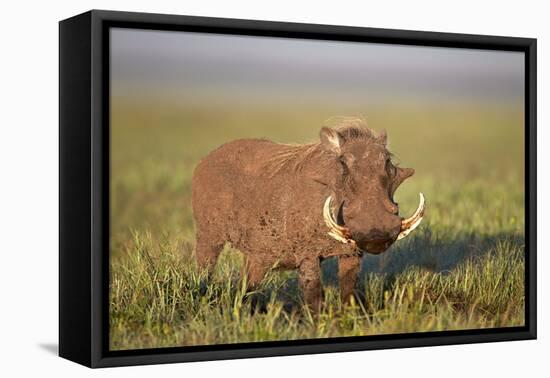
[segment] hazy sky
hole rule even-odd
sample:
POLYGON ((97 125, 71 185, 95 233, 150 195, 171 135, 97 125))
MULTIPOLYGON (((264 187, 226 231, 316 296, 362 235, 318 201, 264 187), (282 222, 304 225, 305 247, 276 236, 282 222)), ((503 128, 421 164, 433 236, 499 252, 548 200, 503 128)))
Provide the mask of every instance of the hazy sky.
POLYGON ((112 90, 114 95, 205 95, 228 99, 242 97, 259 100, 273 96, 283 96, 291 100, 296 97, 332 100, 336 101, 423 98, 454 101, 481 99, 489 101, 523 101, 524 79, 524 53, 481 50, 296 39, 242 36, 166 31, 154 31, 114 28, 111 32, 111 68, 112 90))

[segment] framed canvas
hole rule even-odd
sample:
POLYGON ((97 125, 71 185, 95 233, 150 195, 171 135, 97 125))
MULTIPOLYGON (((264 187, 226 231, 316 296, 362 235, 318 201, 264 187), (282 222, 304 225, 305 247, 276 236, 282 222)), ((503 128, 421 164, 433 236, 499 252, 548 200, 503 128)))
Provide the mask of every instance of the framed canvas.
POLYGON ((90 367, 145 364, 531 339, 536 338, 536 39, 103 11, 94 10, 60 22, 60 184, 59 355, 90 367))

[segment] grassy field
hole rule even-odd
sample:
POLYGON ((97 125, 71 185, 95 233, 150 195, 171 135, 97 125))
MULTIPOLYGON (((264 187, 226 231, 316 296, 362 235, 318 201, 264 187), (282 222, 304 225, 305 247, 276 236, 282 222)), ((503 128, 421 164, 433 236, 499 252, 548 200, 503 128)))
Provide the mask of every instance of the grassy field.
POLYGON ((524 323, 524 270, 523 109, 512 106, 457 104, 407 104, 390 107, 378 105, 285 106, 283 112, 275 106, 216 106, 171 104, 164 101, 141 103, 137 100, 115 99, 112 104, 111 163, 111 222, 110 345, 112 350, 226 343, 516 326, 524 323), (364 115, 372 129, 388 129, 390 147, 403 167, 415 167, 416 175, 401 187, 395 195, 403 214, 410 214, 416 207, 419 190, 427 196, 427 212, 422 225, 406 239, 397 243, 381 256, 368 256, 363 259, 359 291, 365 299, 343 306, 338 295, 335 260, 325 260, 323 268, 325 299, 322 312, 316 316, 303 307, 295 272, 271 272, 255 292, 246 292, 246 283, 241 274, 243 263, 241 254, 227 245, 211 280, 197 267, 194 257, 194 228, 191 207, 190 188, 193 168, 208 152, 225 142, 242 137, 263 137, 282 142, 308 142, 316 139, 323 121, 335 115, 364 115), (252 306, 259 299, 264 306, 252 306))

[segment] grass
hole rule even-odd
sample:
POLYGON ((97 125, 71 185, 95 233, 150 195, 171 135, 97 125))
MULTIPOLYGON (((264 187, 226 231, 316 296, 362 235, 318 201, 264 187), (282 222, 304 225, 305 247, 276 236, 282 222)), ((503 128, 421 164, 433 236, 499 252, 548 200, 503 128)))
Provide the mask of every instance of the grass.
POLYGON ((379 105, 338 105, 311 107, 286 107, 284 112, 268 107, 181 105, 164 102, 142 104, 136 99, 114 99, 112 116, 110 343, 112 350, 229 343, 518 326, 524 323, 524 268, 523 111, 513 106, 462 104, 410 104, 390 107, 379 105), (190 186, 193 168, 202 157, 224 142, 241 137, 264 137, 283 142, 305 142, 315 139, 322 121, 336 114, 367 114, 370 127, 388 129, 391 148, 401 160, 401 165, 414 167, 418 173, 398 190, 397 198, 403 214, 408 214, 416 208, 418 191, 426 194, 428 210, 425 219, 418 230, 380 256, 365 256, 358 291, 362 299, 347 305, 342 304, 337 289, 337 261, 331 258, 323 263, 324 305, 319 315, 311 314, 303 304, 295 272, 271 272, 254 292, 247 292, 241 253, 227 245, 211 278, 197 267, 194 256, 194 228, 190 202, 190 186))

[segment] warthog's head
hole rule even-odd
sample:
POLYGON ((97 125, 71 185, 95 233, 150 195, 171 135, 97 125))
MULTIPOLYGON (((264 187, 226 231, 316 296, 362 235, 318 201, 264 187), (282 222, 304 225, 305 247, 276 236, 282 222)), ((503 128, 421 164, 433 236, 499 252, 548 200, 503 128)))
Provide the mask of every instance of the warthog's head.
POLYGON ((330 171, 334 176, 325 183, 332 188, 333 194, 326 199, 323 210, 323 217, 329 229, 329 235, 342 243, 354 243, 360 252, 378 254, 384 251, 396 241, 408 235, 421 222, 424 212, 424 196, 420 193, 420 205, 411 217, 405 219, 399 216, 399 205, 392 200, 395 191, 403 181, 414 174, 414 169, 395 166, 391 159, 391 154, 387 149, 387 137, 384 131, 375 136, 369 129, 354 127, 346 127, 334 129, 324 127, 320 131, 321 147, 328 152, 333 160, 330 171))

